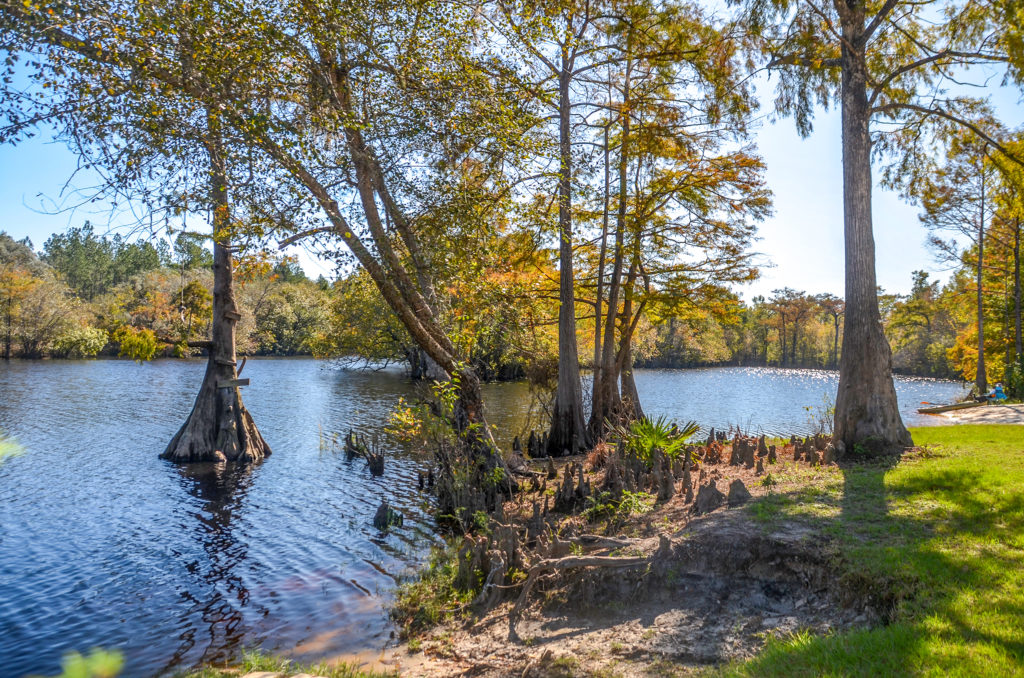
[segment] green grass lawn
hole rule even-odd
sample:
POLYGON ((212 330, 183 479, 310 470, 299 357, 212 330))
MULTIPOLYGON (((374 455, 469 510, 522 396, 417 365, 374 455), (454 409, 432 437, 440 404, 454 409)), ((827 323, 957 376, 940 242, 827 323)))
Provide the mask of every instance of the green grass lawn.
MULTIPOLYGON (((723 675, 778 676, 900 676, 905 675, 984 676, 1024 675, 1024 425, 969 425, 913 429, 914 441, 926 450, 894 465, 861 465, 821 471, 812 489, 788 489, 783 481, 778 492, 750 507, 755 518, 766 521, 784 518, 812 522, 834 538, 837 581, 860 594, 870 596, 888 611, 889 623, 874 629, 816 637, 806 634, 774 639, 756 659, 721 671, 723 675)), ((779 476, 810 471, 782 468, 779 476)))

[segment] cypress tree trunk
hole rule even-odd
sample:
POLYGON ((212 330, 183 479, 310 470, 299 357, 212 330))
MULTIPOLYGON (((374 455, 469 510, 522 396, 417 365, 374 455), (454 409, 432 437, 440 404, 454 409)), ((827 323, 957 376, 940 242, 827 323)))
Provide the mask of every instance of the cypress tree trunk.
MULTIPOLYGON (((609 122, 604 128, 603 148, 604 164, 604 187, 601 243, 599 253, 595 298, 595 315, 594 348, 591 407, 591 418, 589 424, 591 435, 596 440, 602 433, 602 422, 597 420, 594 414, 604 412, 603 399, 602 331, 604 283, 609 225, 610 195, 610 175, 609 122)), ((611 99, 609 95, 609 107, 611 99)))
POLYGON ((834 439, 840 453, 853 451, 858 444, 871 454, 891 452, 912 445, 912 440, 901 419, 892 377, 891 350, 884 334, 878 309, 871 207, 871 145, 869 133, 870 110, 867 95, 867 78, 864 48, 859 42, 863 29, 863 14, 843 22, 842 73, 841 89, 843 154, 846 326, 843 337, 839 384, 836 402, 834 439))
POLYGON ((644 419, 644 414, 641 403, 633 372, 633 359, 631 347, 631 339, 627 338, 623 363, 623 369, 621 375, 621 383, 622 399, 624 403, 628 403, 630 418, 636 420, 644 419))
POLYGON ((624 259, 624 243, 628 196, 627 176, 631 133, 631 118, 628 110, 630 101, 632 60, 628 60, 626 65, 623 83, 623 103, 621 117, 621 130, 617 171, 618 177, 618 199, 612 271, 609 287, 602 352, 601 369, 602 378, 600 396, 593 404, 590 421, 590 430, 596 438, 603 435, 605 422, 615 417, 621 403, 615 335, 619 296, 621 290, 624 259))
POLYGON ((1015 347, 1016 359, 1020 362, 1022 354, 1022 330, 1021 305, 1022 297, 1021 282, 1020 249, 1020 237, 1021 231, 1019 218, 1015 219, 1014 244, 1014 300, 1015 316, 1014 320, 1015 328, 1015 347))
POLYGON ((584 420, 576 332, 572 246, 573 241, 571 203, 572 181, 572 167, 570 129, 571 101, 569 87, 571 64, 564 54, 559 77, 559 126, 560 148, 559 211, 559 258, 560 274, 559 351, 558 380, 547 450, 550 457, 577 453, 588 446, 589 436, 584 420))
POLYGON ((621 382, 621 399, 624 411, 623 415, 631 420, 638 420, 644 417, 639 395, 633 373, 633 361, 631 340, 632 336, 633 302, 633 295, 638 261, 634 258, 627 278, 626 291, 623 308, 619 369, 621 382))
POLYGON ((838 351, 839 345, 838 343, 839 339, 838 335, 839 329, 839 318, 838 314, 834 316, 834 334, 832 362, 832 368, 835 369, 838 365, 838 351))
POLYGON ((977 298, 976 297, 977 311, 978 355, 976 375, 976 384, 979 395, 987 393, 987 379, 985 361, 984 326, 983 287, 983 270, 985 235, 985 176, 984 159, 981 159, 981 199, 978 230, 978 258, 976 270, 977 298))
POLYGON ((213 207, 214 257, 214 276, 212 332, 206 373, 189 417, 168 445, 161 458, 180 463, 219 461, 250 463, 261 460, 271 452, 243 403, 239 389, 231 380, 237 379, 235 343, 235 327, 239 317, 234 294, 231 247, 224 241, 231 220, 224 160, 218 143, 214 141, 207 144, 211 165, 211 190, 213 207))

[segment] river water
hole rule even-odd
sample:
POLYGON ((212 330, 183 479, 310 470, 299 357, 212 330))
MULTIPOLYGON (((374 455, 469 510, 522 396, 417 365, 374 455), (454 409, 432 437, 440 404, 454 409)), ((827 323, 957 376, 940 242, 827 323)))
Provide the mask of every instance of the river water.
MULTIPOLYGON (((372 479, 363 460, 348 461, 329 440, 351 428, 377 436, 399 396, 414 401, 419 391, 396 370, 354 371, 307 359, 249 360, 243 397, 274 454, 253 469, 235 470, 212 466, 179 467, 156 458, 188 414, 205 366, 201 361, 61 361, 0 363, 0 429, 20 443, 23 453, 0 458, 0 674, 57 674, 64 652, 99 647, 121 649, 126 659, 126 676, 152 676, 205 662, 224 661, 253 646, 310 659, 384 646, 391 632, 384 609, 397 578, 419 565, 435 539, 426 498, 414 488, 418 469, 427 467, 428 457, 381 439, 388 451, 384 478, 372 479), (370 525, 372 515, 383 497, 405 515, 404 526, 383 536, 370 525)), ((698 370, 640 370, 636 377, 647 414, 777 435, 808 431, 836 386, 835 372, 718 367, 698 370)), ((524 383, 486 385, 488 417, 504 447, 538 415, 524 383)), ((950 402, 965 392, 958 382, 898 378, 897 391, 907 425, 929 423, 914 411, 921 401, 950 402)))

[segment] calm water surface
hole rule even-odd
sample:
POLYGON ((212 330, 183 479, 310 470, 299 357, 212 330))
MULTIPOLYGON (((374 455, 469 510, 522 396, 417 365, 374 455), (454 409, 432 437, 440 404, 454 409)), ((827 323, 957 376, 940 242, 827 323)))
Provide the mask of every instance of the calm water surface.
MULTIPOLYGON (((415 388, 396 371, 355 372, 308 360, 252 360, 244 372, 253 382, 242 394, 273 453, 263 464, 248 470, 175 466, 156 458, 189 411, 204 368, 203 362, 161 361, 142 365, 119 361, 48 362, 0 364, 0 428, 20 441, 25 453, 0 461, 0 655, 3 675, 56 674, 63 652, 100 646, 124 651, 128 676, 152 676, 199 663, 227 659, 245 647, 258 646, 308 659, 384 646, 391 632, 383 609, 397 576, 419 564, 435 539, 424 497, 415 490, 416 472, 429 461, 415 453, 391 446, 384 479, 371 479, 363 461, 349 461, 320 441, 352 427, 374 435, 399 396, 415 398, 415 388), (405 514, 405 526, 387 535, 379 534, 369 523, 382 497, 405 514)), ((703 370, 638 372, 638 384, 648 414, 773 434, 808 430, 810 416, 836 388, 835 373, 770 369, 725 368, 703 370)), ((487 386, 488 415, 502 442, 526 428, 531 397, 522 383, 487 386)), ((928 423, 912 412, 921 401, 948 402, 964 392, 960 383, 900 378, 896 385, 907 424, 928 423)))

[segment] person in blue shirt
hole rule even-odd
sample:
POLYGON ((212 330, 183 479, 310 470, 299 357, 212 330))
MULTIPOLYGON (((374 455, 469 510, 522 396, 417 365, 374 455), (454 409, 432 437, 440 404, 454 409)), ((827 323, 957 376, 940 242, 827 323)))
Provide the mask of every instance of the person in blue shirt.
POLYGON ((1004 391, 1002 383, 997 383, 991 393, 987 395, 987 399, 991 401, 1003 401, 1008 399, 1004 391))

